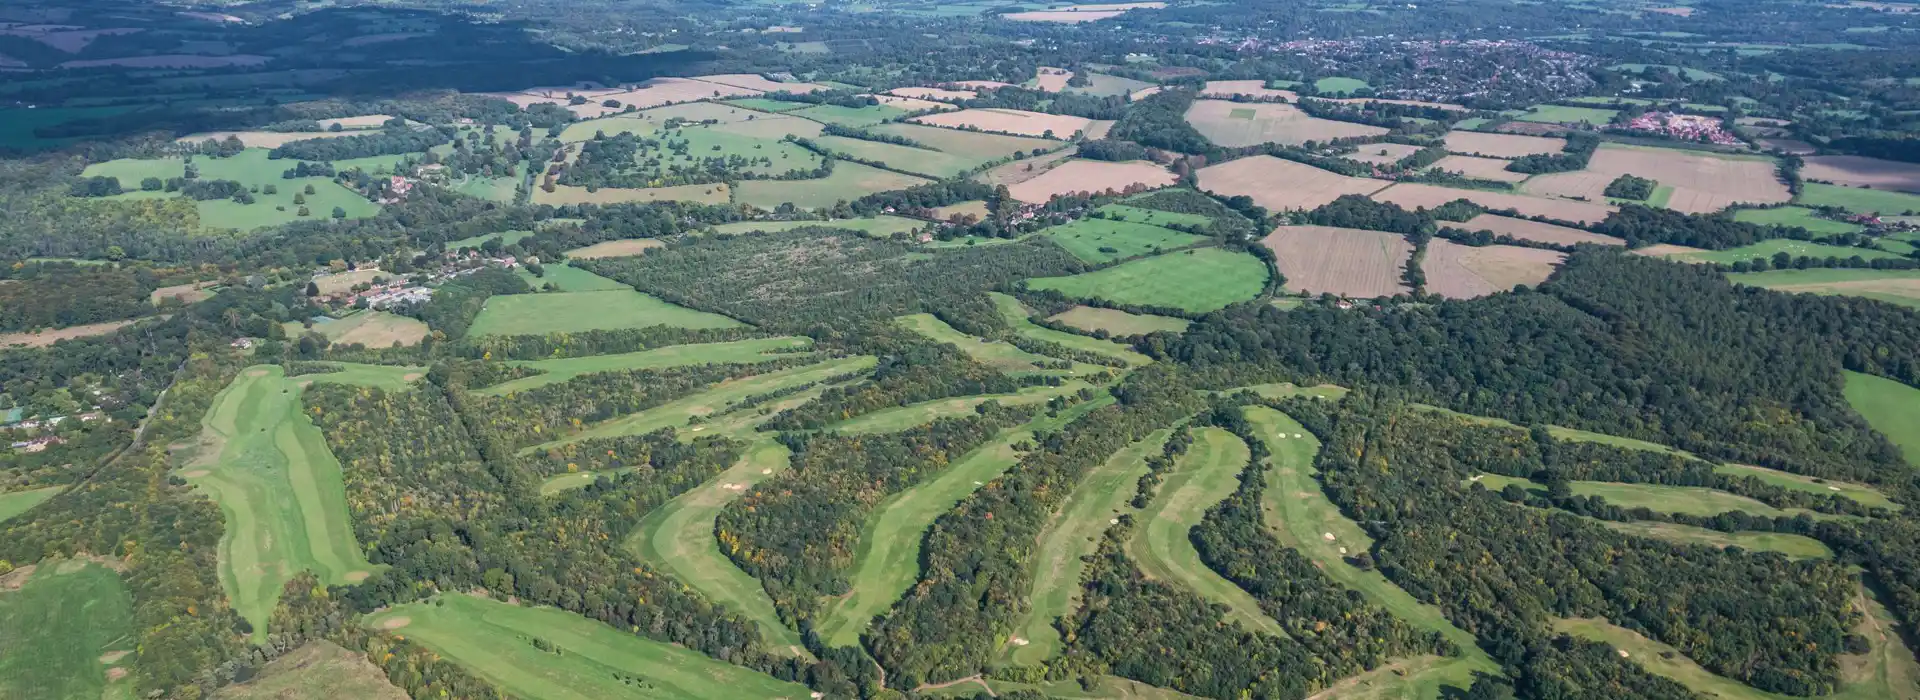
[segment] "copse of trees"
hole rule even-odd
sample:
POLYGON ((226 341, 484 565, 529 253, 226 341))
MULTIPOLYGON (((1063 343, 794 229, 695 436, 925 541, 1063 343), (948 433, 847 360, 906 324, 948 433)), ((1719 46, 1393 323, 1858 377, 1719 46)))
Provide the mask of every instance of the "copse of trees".
POLYGON ((270 159, 296 159, 304 161, 330 161, 421 152, 445 143, 456 136, 456 131, 442 127, 418 129, 410 127, 399 127, 363 135, 317 138, 292 141, 268 151, 270 159))

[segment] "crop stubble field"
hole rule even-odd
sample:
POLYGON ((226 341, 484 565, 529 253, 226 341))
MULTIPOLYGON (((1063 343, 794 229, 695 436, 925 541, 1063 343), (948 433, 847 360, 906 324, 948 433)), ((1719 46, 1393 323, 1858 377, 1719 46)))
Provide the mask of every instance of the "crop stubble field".
POLYGON ((1529 175, 1505 170, 1511 161, 1507 159, 1459 155, 1448 155, 1430 166, 1429 170, 1438 171, 1455 172, 1470 178, 1511 183, 1516 183, 1526 180, 1529 175))
POLYGON ((996 132, 1033 137, 1064 139, 1089 128, 1093 121, 1086 118, 1007 109, 966 109, 916 117, 912 121, 926 125, 954 128, 969 127, 987 132, 996 132))
POLYGON ((1580 171, 1540 175, 1528 180, 1523 188, 1527 193, 1568 197, 1581 197, 1594 202, 1606 201, 1604 190, 1616 177, 1629 174, 1656 180, 1660 185, 1674 187, 1666 207, 1689 213, 1712 213, 1737 203, 1766 204, 1787 202, 1792 196, 1776 174, 1774 161, 1767 157, 1722 155, 1688 151, 1603 144, 1593 155, 1587 168, 1580 171))
POLYGON ((1523 240, 1563 245, 1572 245, 1580 243, 1590 243, 1625 246, 1626 240, 1573 228, 1492 214, 1481 214, 1465 222, 1454 224, 1444 224, 1472 232, 1485 230, 1523 240))
POLYGON ((1177 178, 1165 168, 1147 161, 1115 162, 1084 160, 1070 160, 1052 168, 1037 177, 1010 186, 1009 191, 1014 198, 1024 202, 1040 204, 1049 201, 1055 196, 1077 192, 1100 193, 1108 190, 1123 191, 1129 187, 1158 188, 1172 184, 1177 178))
POLYGON ((1252 198, 1257 204, 1272 210, 1313 209, 1331 202, 1344 194, 1371 194, 1389 186, 1388 182, 1342 175, 1297 162, 1264 155, 1257 155, 1203 168, 1196 173, 1199 189, 1225 196, 1244 195, 1252 198))
POLYGON ((1558 153, 1566 147, 1566 141, 1560 138, 1464 131, 1449 131, 1444 138, 1445 144, 1450 152, 1466 155, 1496 158, 1515 158, 1528 155, 1558 153))
POLYGON ((1466 199, 1489 209, 1502 210, 1512 209, 1525 216, 1542 216, 1558 220, 1580 223, 1596 223, 1603 220, 1617 208, 1610 205, 1487 191, 1451 188, 1419 183, 1399 183, 1371 195, 1374 200, 1394 203, 1408 209, 1437 207, 1458 199, 1466 199))
POLYGON ((1262 244, 1274 251, 1276 262, 1289 290, 1365 298, 1411 293, 1401 277, 1413 246, 1401 234, 1321 226, 1281 226, 1262 240, 1262 244))
POLYGON ((1516 285, 1537 285, 1548 278, 1558 264, 1564 260, 1566 254, 1555 251, 1500 245, 1477 247, 1467 246, 1436 238, 1429 242, 1422 268, 1427 280, 1427 290, 1435 294, 1458 299, 1478 297, 1511 290, 1516 285))
POLYGON ((1241 103, 1219 100, 1196 100, 1186 113, 1186 120, 1211 141, 1221 146, 1234 147, 1250 146, 1268 142, 1299 146, 1309 140, 1318 141, 1385 134, 1388 130, 1381 127, 1315 118, 1291 104, 1273 103, 1241 103))

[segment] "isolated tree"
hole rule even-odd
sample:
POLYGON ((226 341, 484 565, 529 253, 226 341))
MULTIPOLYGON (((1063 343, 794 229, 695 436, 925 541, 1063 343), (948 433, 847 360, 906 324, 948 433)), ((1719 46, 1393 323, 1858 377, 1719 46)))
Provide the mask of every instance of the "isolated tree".
POLYGON ((347 213, 343 207, 335 206, 331 213, 332 218, 338 220, 342 220, 347 217, 347 213))
POLYGON ((309 297, 316 297, 320 295, 320 291, 316 283, 310 280, 307 286, 306 285, 305 295, 309 297))

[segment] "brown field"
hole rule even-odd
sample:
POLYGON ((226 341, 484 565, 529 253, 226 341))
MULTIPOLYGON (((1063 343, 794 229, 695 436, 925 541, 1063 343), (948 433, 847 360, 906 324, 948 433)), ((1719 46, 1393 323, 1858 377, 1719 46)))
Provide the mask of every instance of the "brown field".
POLYGON ((943 87, 949 85, 961 88, 975 90, 990 90, 1014 86, 1010 83, 988 80, 965 80, 942 84, 943 87))
POLYGON ((337 123, 343 129, 347 130, 360 129, 379 129, 389 120, 395 118, 391 115, 377 114, 343 118, 323 119, 316 122, 324 129, 330 128, 337 123))
POLYGON ((1177 178, 1164 167, 1148 161, 1114 162, 1083 160, 1071 160, 1057 166, 1034 178, 1009 187, 1010 194, 1017 200, 1038 204, 1044 203, 1059 195, 1077 192, 1099 193, 1110 189, 1119 192, 1133 185, 1144 185, 1150 189, 1172 184, 1177 178))
POLYGON ((1803 177, 1810 180, 1822 180, 1844 185, 1920 193, 1920 164, 1904 163, 1858 156, 1815 156, 1806 158, 1802 173, 1803 177))
POLYGON ((791 203, 803 209, 818 209, 832 206, 840 200, 854 200, 869 194, 901 189, 929 183, 930 180, 842 160, 829 178, 787 181, 781 180, 742 180, 739 186, 737 201, 771 210, 783 203, 791 203))
POLYGON ((1557 153, 1563 150, 1566 144, 1565 139, 1505 134, 1493 134, 1463 131, 1450 131, 1445 138, 1445 144, 1450 152, 1494 158, 1516 158, 1524 155, 1557 153))
POLYGON ((709 120, 715 120, 721 123, 731 123, 775 118, 771 115, 745 108, 711 102, 688 102, 651 108, 613 119, 637 119, 659 124, 676 117, 684 120, 698 122, 709 120))
POLYGON ((976 98, 979 93, 969 90, 953 90, 931 87, 905 87, 892 89, 889 93, 901 97, 934 100, 963 100, 976 98))
POLYGON ((157 304, 167 298, 178 298, 182 303, 191 304, 210 298, 214 294, 206 288, 212 286, 214 282, 199 282, 156 288, 150 296, 150 302, 157 304))
POLYGON ((322 297, 349 292, 352 287, 363 283, 372 284, 376 278, 384 278, 392 275, 376 268, 374 269, 360 269, 331 274, 314 276, 311 280, 322 297))
POLYGON ((1664 257, 1680 256, 1710 252, 1704 249, 1671 244, 1655 244, 1630 251, 1634 254, 1650 257, 1664 257))
POLYGON ((1286 278, 1286 289, 1316 294, 1328 292, 1347 297, 1371 298, 1412 292, 1401 280, 1405 265, 1412 251, 1412 245, 1400 234, 1322 226, 1280 226, 1261 242, 1274 252, 1278 268, 1286 278))
POLYGON ((1471 178, 1515 183, 1528 179, 1528 174, 1509 171, 1504 168, 1512 161, 1505 159, 1455 155, 1449 155, 1436 162, 1430 169, 1434 170, 1455 172, 1471 178))
POLYGON ((276 148, 289 142, 319 138, 328 138, 363 135, 350 130, 339 132, 292 132, 234 131, 208 132, 179 137, 175 142, 199 142, 209 140, 224 140, 229 136, 238 137, 244 146, 251 148, 276 148))
POLYGON ((1084 131, 1084 137, 1088 139, 1104 139, 1117 122, 1109 120, 1093 120, 1088 125, 1084 131))
POLYGON ((103 335, 133 323, 140 319, 83 325, 32 333, 26 332, 0 333, 0 349, 18 347, 37 348, 50 346, 56 342, 65 339, 103 335))
POLYGON ((569 259, 591 259, 639 255, 649 249, 660 247, 664 245, 660 240, 648 238, 608 241, 567 251, 565 253, 569 259))
POLYGON ((1139 314, 1104 308, 1083 306, 1075 306, 1048 319, 1088 331, 1106 330, 1111 335, 1123 337, 1135 335, 1143 335, 1158 331, 1184 332, 1190 323, 1184 319, 1155 315, 1139 314))
POLYGON ((623 111, 628 104, 643 109, 676 103, 723 97, 750 96, 760 94, 764 91, 684 78, 657 78, 641 84, 633 89, 621 89, 535 88, 511 93, 489 93, 490 96, 508 100, 524 108, 530 105, 542 103, 564 105, 582 119, 591 119, 623 111), (568 92, 585 96, 590 100, 584 105, 568 105, 568 92), (616 108, 604 107, 603 102, 610 99, 616 100, 623 106, 616 108))
POLYGON ((875 98, 883 105, 912 112, 931 110, 950 110, 959 108, 949 103, 917 98, 892 95, 870 95, 875 98))
POLYGON ((184 69, 263 65, 270 61, 272 57, 253 55, 232 55, 218 56, 174 54, 71 61, 61 63, 58 67, 71 69, 117 66, 122 67, 184 69))
POLYGON ((1374 136, 1388 133, 1387 128, 1314 118, 1292 105, 1275 103, 1239 103, 1217 100, 1196 100, 1185 114, 1185 119, 1213 143, 1229 147, 1250 146, 1268 142, 1299 146, 1309 140, 1322 141, 1337 138, 1374 136))
POLYGON ((957 111, 918 117, 911 121, 923 124, 953 128, 970 127, 983 131, 1041 137, 1050 131, 1054 138, 1065 139, 1087 128, 1092 121, 1084 118, 1005 109, 965 109, 957 111))
POLYGON ((337 345, 359 344, 371 348, 389 348, 396 343, 408 346, 417 344, 428 335, 429 329, 425 324, 415 319, 379 311, 365 311, 358 314, 325 324, 316 324, 315 328, 337 345))
POLYGON ((1422 263, 1429 292, 1451 298, 1473 298, 1510 290, 1517 285, 1536 285, 1546 280, 1566 255, 1560 252, 1513 246, 1498 245, 1471 247, 1436 238, 1430 241, 1422 263))
POLYGON ((973 216, 977 219, 983 219, 990 213, 985 201, 974 200, 933 209, 934 218, 944 221, 957 214, 973 216))
POLYGON ((1513 209, 1527 216, 1544 216, 1555 219, 1583 223, 1595 223, 1603 220, 1617 208, 1610 205, 1476 190, 1450 188, 1416 183, 1400 183, 1372 195, 1375 200, 1395 203, 1404 208, 1413 209, 1418 207, 1433 208, 1457 199, 1466 199, 1491 209, 1500 210, 1513 209))
POLYGON ((1453 104, 1411 100, 1376 98, 1308 98, 1345 104, 1363 104, 1376 102, 1381 103, 1434 108, 1451 111, 1468 111, 1464 106, 1453 104))
POLYGON ((1038 68, 1034 84, 1037 89, 1048 92, 1060 92, 1065 90, 1074 72, 1060 68, 1042 66, 1038 68))
POLYGON ((558 205, 571 204, 604 204, 630 202, 671 201, 687 201, 708 204, 725 204, 729 201, 727 185, 723 183, 639 189, 601 188, 595 192, 589 192, 583 187, 557 185, 553 194, 536 187, 533 191, 533 203, 558 205))
POLYGON ((1528 180, 1524 188, 1527 193, 1586 199, 1595 202, 1605 201, 1604 191, 1607 185, 1622 174, 1630 174, 1656 180, 1660 185, 1674 188, 1666 204, 1669 209, 1691 213, 1712 213, 1737 203, 1765 204, 1786 202, 1792 197, 1775 172, 1775 164, 1771 158, 1718 156, 1701 152, 1605 144, 1594 153, 1586 170, 1541 175, 1528 180))
POLYGON ((1064 149, 1004 164, 990 169, 975 176, 975 180, 987 184, 1013 186, 1041 176, 1064 160, 1074 155, 1078 148, 1069 147, 1064 149))
POLYGON ((1786 153, 1798 155, 1809 155, 1814 153, 1818 150, 1812 145, 1802 140, 1778 138, 1762 138, 1756 140, 1756 144, 1763 149, 1777 149, 1786 153))
POLYGON ((1197 173, 1199 188, 1223 195, 1246 195, 1262 206, 1272 210, 1311 209, 1324 205, 1344 194, 1369 194, 1388 186, 1386 182, 1362 178, 1348 177, 1295 162, 1264 155, 1258 155, 1204 168, 1197 173))
POLYGON ((1571 245, 1581 243, 1594 243, 1608 245, 1625 245, 1625 241, 1618 238, 1567 227, 1491 214, 1482 214, 1470 220, 1451 226, 1472 232, 1486 230, 1510 236, 1516 239, 1563 245, 1571 245))
POLYGON ((1153 86, 1135 91, 1129 94, 1129 101, 1138 101, 1164 90, 1163 86, 1153 86))
POLYGON ((1243 95, 1266 98, 1283 98, 1291 101, 1300 99, 1295 91, 1265 88, 1265 80, 1227 80, 1225 81, 1207 81, 1201 92, 1201 97, 1231 97, 1235 95, 1243 95))
POLYGON ((1163 2, 1139 2, 1133 3, 1078 5, 1071 7, 1052 10, 1022 12, 1002 15, 1005 20, 1019 21, 1073 23, 1089 22, 1117 16, 1131 9, 1162 8, 1167 4, 1163 2))
POLYGON ((1051 151, 1062 146, 1059 141, 1027 137, 985 133, 907 123, 888 123, 869 128, 870 131, 904 137, 939 151, 985 159, 996 159, 1010 156, 1017 152, 1051 151))
POLYGON ((1394 163, 1420 150, 1420 147, 1404 144, 1381 143, 1363 145, 1353 154, 1344 157, 1348 159, 1376 165, 1386 165, 1394 163))
POLYGON ((758 92, 776 92, 809 93, 830 89, 825 86, 808 83, 783 83, 769 80, 757 74, 721 74, 717 75, 693 76, 694 80, 737 88, 752 90, 758 92))

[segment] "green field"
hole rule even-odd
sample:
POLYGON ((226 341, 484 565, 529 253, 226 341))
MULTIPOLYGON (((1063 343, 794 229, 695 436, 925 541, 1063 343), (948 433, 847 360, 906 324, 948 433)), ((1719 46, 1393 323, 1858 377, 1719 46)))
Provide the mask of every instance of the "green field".
POLYGON ((195 459, 181 467, 180 475, 210 495, 219 505, 227 521, 220 545, 220 577, 234 608, 254 626, 256 641, 266 638, 270 616, 284 583, 300 571, 313 571, 324 583, 338 585, 362 581, 373 569, 355 541, 347 507, 341 465, 327 447, 321 433, 300 408, 300 388, 308 380, 392 386, 392 376, 408 369, 353 366, 350 371, 286 378, 280 366, 260 365, 246 369, 217 396, 202 422, 203 429, 195 459))
POLYGON ((1035 340, 1053 343, 1073 349, 1102 355, 1123 361, 1132 367, 1152 363, 1151 359, 1120 343, 1074 334, 1040 326, 1032 322, 1029 311, 1017 298, 997 292, 989 292, 990 296, 1002 317, 1017 334, 1035 340))
POLYGON ((1874 429, 1884 435, 1902 450, 1909 465, 1920 467, 1920 410, 1914 410, 1920 403, 1920 390, 1889 379, 1847 371, 1844 390, 1845 397, 1855 410, 1863 416, 1874 429))
POLYGON ((531 286, 539 290, 547 284, 553 284, 559 292, 587 292, 621 290, 630 290, 630 286, 595 274, 582 269, 563 264, 551 264, 542 266, 543 276, 536 276, 522 267, 516 269, 516 273, 531 286))
POLYGON ((937 342, 953 345, 976 361, 1004 372, 1017 373, 1034 373, 1044 371, 1039 364, 1051 362, 1052 358, 1027 352, 1007 342, 976 337, 960 332, 931 314, 913 314, 895 319, 898 324, 937 342))
POLYGON ((513 380, 477 390, 476 394, 499 395, 522 391, 569 380, 583 374, 603 372, 709 364, 761 362, 793 355, 789 353, 773 354, 777 351, 808 347, 808 339, 789 336, 703 344, 679 345, 638 352, 531 361, 512 361, 508 364, 542 370, 546 373, 513 380))
POLYGON ((500 295, 490 297, 469 330, 469 335, 537 335, 598 329, 634 328, 663 325, 685 328, 725 328, 743 325, 733 319, 676 305, 646 294, 630 290, 500 295))
POLYGON ((1347 95, 1370 87, 1369 83, 1363 80, 1345 77, 1330 77, 1316 80, 1314 85, 1318 93, 1325 95, 1347 95))
POLYGON ((844 107, 836 105, 823 104, 810 106, 789 113, 824 123, 856 128, 864 127, 876 124, 907 114, 906 110, 884 105, 873 105, 857 108, 844 107))
POLYGON ((1600 524, 1618 532, 1683 544, 1700 545, 1721 548, 1736 546, 1749 550, 1778 552, 1792 558, 1801 559, 1817 558, 1830 559, 1833 555, 1832 551, 1820 541, 1805 536, 1764 532, 1726 532, 1678 524, 1647 521, 1617 522, 1595 520, 1600 524))
POLYGON ((1769 209, 1740 209, 1735 211, 1733 218, 1737 221, 1765 225, 1798 226, 1815 233, 1828 234, 1859 232, 1863 227, 1854 224, 1817 217, 1812 209, 1788 206, 1769 209))
POLYGON ((1817 258, 1834 257, 1845 259, 1858 256, 1865 260, 1901 258, 1902 257, 1880 249, 1837 246, 1786 239, 1769 239, 1745 246, 1723 250, 1680 253, 1667 256, 1671 259, 1683 262, 1704 262, 1728 264, 1760 258, 1770 259, 1777 253, 1784 252, 1794 257, 1805 256, 1817 258))
POLYGON ((1169 307, 1197 313, 1213 311, 1233 303, 1251 299, 1263 290, 1267 281, 1267 265, 1250 255, 1217 248, 1204 248, 1135 260, 1114 267, 1067 277, 1038 278, 1027 281, 1031 288, 1055 290, 1073 298, 1098 298, 1122 304, 1169 307))
POLYGON ((810 106, 806 103, 792 102, 762 98, 741 98, 722 101, 721 104, 725 104, 754 110, 772 112, 785 112, 804 108, 810 106))
POLYGON ((1051 317, 1050 320, 1064 323, 1089 332, 1104 330, 1111 335, 1121 337, 1150 334, 1163 331, 1177 333, 1184 332, 1190 322, 1184 319, 1146 314, 1136 314, 1117 310, 1086 306, 1077 306, 1051 317))
POLYGON ((368 661, 364 653, 352 651, 325 640, 314 640, 270 662, 252 679, 220 689, 212 696, 215 700, 319 700, 323 698, 336 698, 358 700, 407 700, 408 695, 388 682, 385 672, 368 661))
POLYGON ((446 594, 425 602, 397 606, 368 619, 369 626, 391 630, 429 648, 516 696, 530 700, 605 700, 615 698, 657 698, 730 700, 737 698, 802 698, 810 692, 805 686, 786 682, 675 645, 658 642, 559 609, 522 607, 469 595, 446 594), (564 651, 541 651, 531 641, 537 638, 564 651))
MULTIPOLYGON (((383 311, 362 310, 343 317, 313 324, 310 331, 319 334, 333 343, 342 345, 359 344, 372 348, 390 347, 396 342, 411 346, 426 337, 430 332, 426 324, 416 319, 383 311)), ((282 329, 292 338, 309 332, 301 322, 285 322, 282 329)))
POLYGON ((1043 229, 1040 233, 1085 262, 1098 264, 1186 247, 1209 239, 1144 223, 1087 218, 1073 221, 1063 225, 1043 229))
POLYGON ((781 232, 806 227, 826 227, 853 230, 871 237, 882 238, 898 233, 912 231, 926 225, 925 221, 889 215, 850 219, 792 221, 743 221, 715 225, 711 229, 717 234, 740 234, 754 232, 781 232))
POLYGON ((884 163, 890 168, 928 176, 944 178, 953 176, 980 166, 992 159, 969 155, 957 154, 862 139, 826 135, 813 139, 815 143, 832 151, 863 160, 884 163))
POLYGON ((829 207, 843 200, 852 201, 869 194, 908 188, 930 182, 925 179, 879 169, 847 161, 837 161, 832 174, 827 178, 803 180, 748 180, 740 182, 735 189, 736 201, 771 210, 789 202, 803 210, 829 207))
POLYGON ((1823 495, 1839 495, 1872 507, 1900 510, 1903 506, 1894 502, 1875 489, 1862 485, 1849 482, 1826 480, 1754 466, 1733 464, 1722 464, 1715 467, 1716 472, 1738 476, 1750 476, 1766 483, 1788 489, 1823 495))
POLYGON ((1008 406, 1026 405, 1046 402, 1055 397, 1068 395, 1093 385, 1081 380, 1069 380, 1058 386, 1041 385, 1023 388, 1014 393, 970 396, 940 399, 873 411, 830 426, 825 429, 844 434, 877 434, 898 432, 929 423, 939 418, 963 414, 988 401, 995 401, 1008 406))
POLYGON ((788 469, 790 451, 776 441, 765 440, 750 446, 738 463, 706 483, 679 496, 649 513, 622 545, 628 552, 669 572, 704 594, 707 598, 755 621, 765 642, 773 649, 804 656, 799 635, 781 622, 761 584, 739 568, 721 550, 715 534, 715 520, 726 505, 758 483, 788 469), (728 483, 742 488, 725 488, 728 483))
MULTIPOLYGON (((1791 517, 1808 511, 1779 509, 1756 500, 1709 488, 1591 481, 1571 481, 1571 493, 1577 496, 1602 498, 1612 505, 1628 509, 1642 507, 1661 513, 1710 516, 1733 511, 1739 511, 1763 517, 1791 517)), ((1544 490, 1544 486, 1526 479, 1493 474, 1485 474, 1475 478, 1489 490, 1498 491, 1510 484, 1518 484, 1524 488, 1544 490)), ((1833 516, 1813 514, 1815 518, 1833 516)))
MULTIPOLYGON (((251 186, 275 186, 278 194, 255 193, 256 203, 244 205, 225 199, 196 202, 204 226, 245 230, 303 220, 327 220, 336 206, 346 211, 347 218, 365 218, 378 214, 379 206, 325 177, 282 179, 281 173, 294 165, 295 161, 268 159, 268 149, 253 148, 228 158, 197 157, 193 159, 201 180, 232 180, 251 186), (293 201, 296 195, 303 196, 310 215, 301 218, 293 201), (304 196, 303 189, 311 184, 316 194, 304 196)), ((164 180, 183 176, 186 160, 180 157, 155 159, 123 159, 89 165, 84 172, 85 176, 115 177, 128 192, 116 198, 147 198, 176 196, 168 193, 140 191, 141 181, 148 176, 164 180)))
POLYGON ((1048 139, 976 132, 910 123, 897 122, 871 127, 869 131, 907 138, 927 147, 949 153, 990 160, 1004 158, 1017 153, 1035 153, 1052 151, 1061 147, 1063 142, 1048 139))
POLYGON ((1205 512, 1239 488, 1238 474, 1247 467, 1250 454, 1247 445, 1231 432, 1212 427, 1194 430, 1194 441, 1163 482, 1151 503, 1139 514, 1139 527, 1126 545, 1128 554, 1149 578, 1180 584, 1227 609, 1227 618, 1249 629, 1277 636, 1288 636, 1282 627, 1262 611, 1256 599, 1204 564, 1189 538, 1189 530, 1199 523, 1205 512))
POLYGON ((1153 83, 1099 73, 1090 73, 1086 74, 1090 84, 1083 87, 1068 86, 1064 91, 1070 93, 1079 93, 1100 96, 1115 96, 1127 94, 1153 86, 1153 83))
POLYGON ((1718 74, 1703 70, 1662 64, 1623 63, 1610 66, 1610 69, 1615 70, 1638 72, 1650 67, 1672 71, 1678 69, 1688 80, 1699 81, 1705 80, 1716 81, 1726 79, 1718 74))
POLYGON ((490 239, 500 239, 503 246, 518 242, 533 235, 533 231, 518 230, 499 233, 483 234, 449 242, 445 244, 445 248, 450 251, 466 248, 477 248, 490 239))
POLYGON ((1149 471, 1145 459, 1160 452, 1171 431, 1161 430, 1118 451, 1082 478, 1043 532, 1038 546, 1029 609, 1014 626, 1014 635, 1028 641, 1026 645, 1012 644, 1006 648, 1006 659, 1016 666, 1037 666, 1059 653, 1063 642, 1054 622, 1077 609, 1081 591, 1080 580, 1085 567, 1084 557, 1093 554, 1102 534, 1119 514, 1133 511, 1130 502, 1137 480, 1149 471))
POLYGON ((17 591, 0 590, 0 696, 11 700, 132 699, 132 680, 108 681, 109 667, 126 670, 136 649, 131 598, 117 573, 100 564, 82 560, 49 560, 42 561, 17 591))
POLYGON ((19 491, 0 494, 0 523, 8 520, 29 510, 64 490, 63 485, 32 490, 19 491))
POLYGON ((1213 222, 1211 218, 1198 214, 1171 212, 1137 207, 1121 204, 1108 204, 1096 210, 1118 220, 1165 226, 1171 224, 1179 224, 1191 226, 1206 226, 1213 222))
POLYGON ((1756 273, 1729 274, 1728 278, 1737 283, 1790 292, 1857 296, 1920 309, 1920 271, 1907 270, 1835 269, 1809 269, 1805 270, 1774 270, 1756 273))
POLYGON ((1536 105, 1523 115, 1516 117, 1518 121, 1546 123, 1567 123, 1588 122, 1597 126, 1606 125, 1618 112, 1617 110, 1557 105, 1536 105))
POLYGON ((1920 194, 1883 190, 1878 190, 1813 183, 1806 183, 1801 195, 1795 198, 1796 203, 1812 206, 1838 206, 1858 214, 1875 213, 1886 215, 1899 215, 1909 211, 1920 212, 1920 194))
POLYGON ((1443 660, 1401 677, 1380 677, 1383 685, 1400 687, 1398 693, 1381 693, 1378 697, 1433 698, 1440 696, 1439 685, 1449 685, 1464 689, 1472 684, 1474 673, 1497 673, 1498 665, 1480 648, 1474 635, 1453 625, 1438 608, 1421 602, 1374 569, 1362 570, 1347 562, 1347 554, 1370 551, 1373 543, 1358 524, 1344 516, 1327 497, 1316 477, 1314 462, 1320 448, 1319 440, 1291 417, 1266 407, 1244 408, 1246 418, 1271 452, 1269 478, 1264 494, 1263 509, 1265 526, 1284 546, 1293 547, 1319 564, 1322 571, 1339 584, 1357 591, 1398 618, 1423 629, 1438 632, 1462 650, 1461 658, 1443 660))
POLYGON ((1031 440, 1036 433, 1056 431, 1090 411, 1113 402, 1111 396, 1081 403, 1050 416, 1043 413, 1024 426, 1007 430, 922 484, 893 495, 877 505, 866 522, 849 579, 851 591, 829 602, 817 619, 816 629, 829 646, 855 646, 874 615, 882 614, 920 579, 920 548, 925 533, 937 518, 949 511, 986 482, 996 479, 1013 466, 1020 456, 1013 445, 1031 440))

